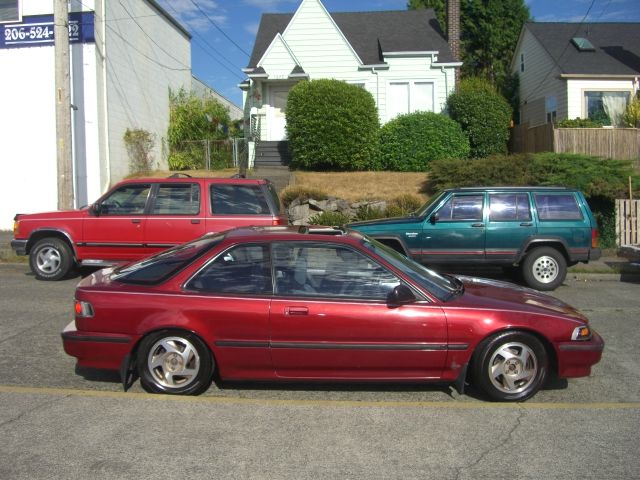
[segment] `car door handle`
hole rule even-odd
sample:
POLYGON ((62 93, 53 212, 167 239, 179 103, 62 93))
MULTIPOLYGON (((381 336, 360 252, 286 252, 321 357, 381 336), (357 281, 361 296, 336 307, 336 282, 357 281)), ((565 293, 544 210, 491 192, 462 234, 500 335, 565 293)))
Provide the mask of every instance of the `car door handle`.
POLYGON ((524 222, 520 224, 520 226, 525 227, 530 227, 534 225, 530 222, 524 222))
POLYGON ((484 224, 482 223, 475 223, 471 225, 472 227, 476 228, 480 228, 484 227, 484 224))
POLYGON ((141 220, 139 219, 132 219, 131 222, 135 224, 137 224, 141 223, 141 220))
POLYGON ((192 219, 191 222, 191 224, 200 224, 200 220, 198 219, 192 219))
POLYGON ((306 307, 286 307, 285 310, 285 314, 288 315, 293 316, 297 316, 308 315, 308 308, 306 307))

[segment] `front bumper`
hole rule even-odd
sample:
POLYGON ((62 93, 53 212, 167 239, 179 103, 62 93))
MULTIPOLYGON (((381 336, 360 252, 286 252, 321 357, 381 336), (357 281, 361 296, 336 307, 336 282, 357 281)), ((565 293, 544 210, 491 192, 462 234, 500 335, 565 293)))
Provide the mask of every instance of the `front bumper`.
POLYGON ((79 366, 90 368, 106 369, 111 370, 119 370, 123 360, 127 354, 129 354, 135 344, 136 339, 128 335, 111 333, 78 331, 75 325, 75 321, 71 321, 64 329, 61 333, 64 349, 67 354, 77 358, 79 366))
POLYGON ((558 376, 562 378, 571 378, 589 376, 591 372, 591 367, 600 361, 604 347, 604 341, 600 335, 594 331, 591 340, 587 341, 580 341, 563 342, 558 344, 558 376))
POLYGON ((27 240, 21 240, 13 239, 10 244, 12 249, 16 252, 16 255, 26 255, 27 240))

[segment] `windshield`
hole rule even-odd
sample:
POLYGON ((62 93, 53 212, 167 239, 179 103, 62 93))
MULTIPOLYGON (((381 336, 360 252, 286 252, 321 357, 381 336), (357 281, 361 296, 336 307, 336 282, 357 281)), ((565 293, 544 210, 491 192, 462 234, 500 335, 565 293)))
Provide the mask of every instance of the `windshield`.
POLYGON ((225 237, 219 234, 217 235, 208 235, 188 243, 178 246, 172 248, 138 262, 115 269, 111 279, 126 283, 152 285, 160 283, 166 280, 214 247, 225 237))
POLYGON ((440 201, 447 192, 439 192, 434 195, 419 209, 415 212, 415 216, 421 217, 431 213, 434 208, 440 201))
POLYGON ((369 237, 363 236, 363 246, 375 253, 402 272, 417 284, 434 295, 437 298, 442 301, 447 301, 463 292, 463 286, 461 281, 454 276, 446 275, 441 275, 406 257, 395 250, 369 237))

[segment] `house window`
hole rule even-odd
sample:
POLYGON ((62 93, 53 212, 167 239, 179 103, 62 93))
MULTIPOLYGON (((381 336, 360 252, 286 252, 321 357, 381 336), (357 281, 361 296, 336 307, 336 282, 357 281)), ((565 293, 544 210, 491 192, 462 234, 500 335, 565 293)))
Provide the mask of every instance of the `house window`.
POLYGON ((19 0, 0 0, 0 23, 9 22, 15 22, 20 21, 20 9, 19 0))
POLYGON ((522 52, 520 55, 520 72, 524 72, 525 70, 524 55, 522 52))
POLYGON ((586 91, 584 94, 584 113, 586 117, 603 125, 619 126, 621 123, 622 116, 629 102, 630 92, 626 91, 586 91))
POLYGON ((389 85, 387 99, 387 117, 389 120, 403 114, 418 111, 434 111, 434 103, 433 99, 434 91, 434 85, 432 82, 414 81, 406 81, 404 82, 391 82, 389 85))

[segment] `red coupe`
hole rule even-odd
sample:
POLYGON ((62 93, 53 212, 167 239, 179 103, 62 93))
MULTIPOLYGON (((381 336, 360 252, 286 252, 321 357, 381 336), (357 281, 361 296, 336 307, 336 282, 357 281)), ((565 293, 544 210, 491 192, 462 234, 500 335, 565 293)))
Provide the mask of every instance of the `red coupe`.
POLYGON ((216 371, 221 380, 424 381, 453 382, 461 392, 468 380, 494 401, 522 401, 536 394, 552 372, 563 378, 587 376, 601 357, 605 343, 579 311, 559 300, 536 291, 486 279, 437 274, 361 233, 332 228, 250 227, 209 235, 127 266, 101 270, 81 281, 75 293, 75 319, 61 332, 65 350, 83 367, 120 370, 124 383, 136 371, 146 391, 177 394, 199 394, 208 388, 216 371))

